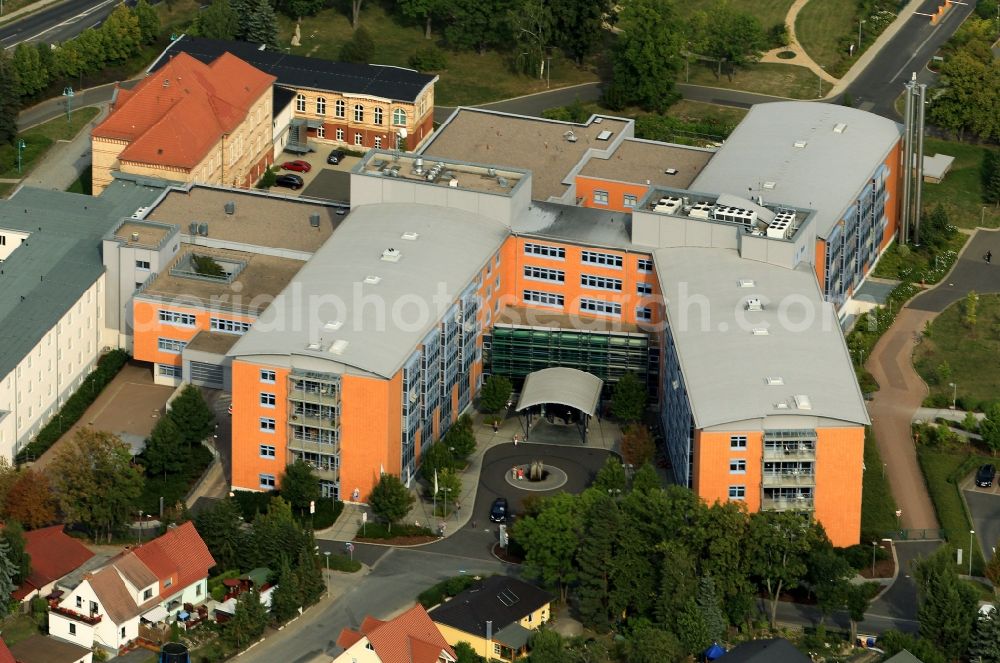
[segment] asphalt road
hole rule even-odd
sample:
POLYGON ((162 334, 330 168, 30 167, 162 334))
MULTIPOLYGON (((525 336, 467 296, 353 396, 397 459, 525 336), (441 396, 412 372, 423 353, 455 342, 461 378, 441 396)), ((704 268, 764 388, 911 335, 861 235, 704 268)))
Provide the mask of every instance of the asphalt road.
POLYGON ((100 24, 122 0, 69 0, 51 6, 4 25, 0 27, 0 46, 6 49, 12 48, 22 42, 60 43, 73 38, 86 29, 100 24))
POLYGON ((924 311, 943 312, 947 307, 966 296, 968 292, 974 291, 980 294, 1000 291, 1000 231, 980 230, 968 244, 954 268, 940 285, 914 298, 906 307, 924 311), (989 264, 983 259, 988 250, 992 253, 992 260, 989 264))
MULTIPOLYGON (((847 92, 852 96, 856 107, 893 119, 899 118, 894 107, 895 101, 903 91, 903 85, 910 79, 913 72, 917 72, 919 81, 925 83, 932 82, 934 75, 925 68, 934 54, 949 38, 973 10, 975 3, 970 1, 960 4, 953 4, 939 24, 931 25, 929 17, 914 14, 882 49, 870 64, 848 87, 847 92)), ((940 4, 939 0, 926 0, 916 11, 920 13, 933 13, 940 4)))
POLYGON ((993 488, 973 488, 970 481, 968 488, 963 491, 971 515, 977 538, 980 544, 985 559, 989 560, 992 556, 994 547, 1000 546, 1000 486, 995 482, 993 488))

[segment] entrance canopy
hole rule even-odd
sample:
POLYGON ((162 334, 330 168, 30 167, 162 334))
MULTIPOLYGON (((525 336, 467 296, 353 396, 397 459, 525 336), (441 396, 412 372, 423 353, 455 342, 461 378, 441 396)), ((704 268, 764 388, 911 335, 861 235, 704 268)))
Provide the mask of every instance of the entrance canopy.
POLYGON ((565 367, 554 367, 533 372, 527 376, 516 407, 518 412, 533 406, 550 403, 568 406, 592 417, 596 412, 603 383, 601 379, 589 373, 565 367))

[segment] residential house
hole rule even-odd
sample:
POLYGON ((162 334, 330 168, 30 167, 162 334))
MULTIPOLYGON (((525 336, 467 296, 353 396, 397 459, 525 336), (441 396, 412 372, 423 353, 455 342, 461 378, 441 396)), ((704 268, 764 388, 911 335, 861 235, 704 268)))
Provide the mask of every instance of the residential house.
POLYGON ((454 663, 457 659, 455 652, 432 621, 423 607, 419 604, 387 622, 367 616, 358 630, 344 628, 337 639, 337 644, 346 650, 332 663, 454 663))
POLYGON ((46 597, 54 590, 57 582, 80 567, 95 555, 78 540, 66 535, 61 524, 24 532, 25 550, 31 560, 31 574, 13 593, 13 597, 20 601, 27 601, 38 595, 46 597))
POLYGON ((4 657, 4 651, 0 650, 0 663, 30 663, 93 663, 93 652, 89 649, 53 638, 40 635, 35 635, 10 646, 9 653, 13 657, 9 659, 4 657))
POLYGON ((527 644, 533 631, 550 619, 550 604, 554 596, 526 582, 508 576, 493 576, 480 581, 450 600, 432 609, 429 615, 449 644, 454 646, 463 641, 469 643, 478 654, 486 658, 513 661, 524 657, 527 652, 527 644))
POLYGON ((16 663, 16 661, 5 643, 1 637, 0 639, 0 663, 16 663))
POLYGON ((907 650, 904 649, 884 662, 886 663, 923 663, 923 661, 915 656, 907 650))
POLYGON ((745 642, 732 649, 718 660, 728 663, 810 663, 811 659, 805 654, 796 649, 789 641, 781 638, 757 640, 745 642))
POLYGON ((116 651, 141 636, 150 639, 168 621, 184 610, 185 604, 196 605, 206 601, 208 572, 215 562, 193 524, 188 521, 154 540, 112 559, 108 565, 87 576, 49 611, 49 634, 88 648, 95 644, 116 651))

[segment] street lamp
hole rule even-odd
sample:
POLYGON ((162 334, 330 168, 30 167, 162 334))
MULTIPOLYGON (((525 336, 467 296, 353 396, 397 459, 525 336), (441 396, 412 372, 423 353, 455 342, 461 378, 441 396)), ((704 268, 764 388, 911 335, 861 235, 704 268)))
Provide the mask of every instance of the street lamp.
POLYGON ((969 571, 969 576, 973 575, 972 574, 972 570, 973 548, 973 539, 975 532, 974 530, 970 530, 969 561, 968 565, 969 571))
POLYGON ((953 399, 951 409, 954 410, 956 409, 957 401, 957 383, 952 382, 948 384, 953 390, 953 399))
POLYGON ((26 146, 24 139, 18 139, 17 144, 17 166, 18 172, 20 175, 22 168, 22 152, 26 146))
POLYGON ((67 122, 71 122, 72 106, 72 102, 74 95, 74 89, 70 86, 65 87, 62 95, 67 98, 67 122))
POLYGON ((872 568, 872 578, 876 577, 875 576, 876 550, 877 544, 876 540, 872 542, 873 547, 872 568))
POLYGON ((142 540, 143 528, 143 511, 141 508, 139 511, 139 543, 141 544, 142 540))
POLYGON ((858 43, 859 57, 862 45, 862 25, 866 22, 864 19, 860 19, 859 22, 858 43))
MULTIPOLYGON (((818 85, 818 91, 817 98, 822 98, 823 94, 822 93, 822 84, 823 80, 821 75, 817 71, 818 85)), ((821 66, 820 69, 824 69, 821 66)))

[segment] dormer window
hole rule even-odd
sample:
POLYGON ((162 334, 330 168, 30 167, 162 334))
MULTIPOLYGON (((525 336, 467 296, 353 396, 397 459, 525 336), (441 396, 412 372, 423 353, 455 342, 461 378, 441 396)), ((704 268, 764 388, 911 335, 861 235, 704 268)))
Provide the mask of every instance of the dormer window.
POLYGON ((152 588, 148 588, 144 591, 143 596, 143 601, 148 600, 152 598, 152 588))

